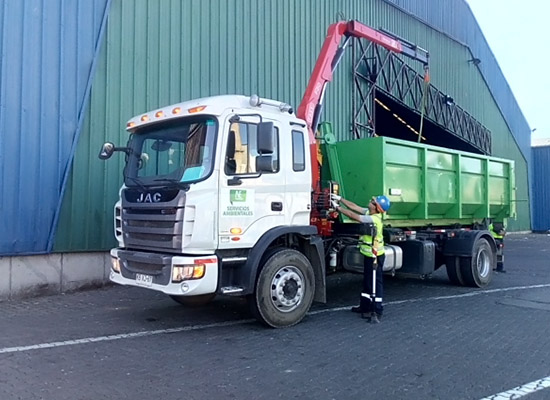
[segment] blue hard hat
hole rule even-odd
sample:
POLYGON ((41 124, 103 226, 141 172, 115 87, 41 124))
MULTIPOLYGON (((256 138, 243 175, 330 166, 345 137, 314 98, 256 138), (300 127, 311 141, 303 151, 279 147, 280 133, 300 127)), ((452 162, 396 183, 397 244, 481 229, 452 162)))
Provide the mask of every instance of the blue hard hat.
POLYGON ((376 202, 383 211, 383 212, 387 212, 387 211, 390 207, 391 203, 389 199, 385 196, 384 195, 380 195, 375 198, 376 202))

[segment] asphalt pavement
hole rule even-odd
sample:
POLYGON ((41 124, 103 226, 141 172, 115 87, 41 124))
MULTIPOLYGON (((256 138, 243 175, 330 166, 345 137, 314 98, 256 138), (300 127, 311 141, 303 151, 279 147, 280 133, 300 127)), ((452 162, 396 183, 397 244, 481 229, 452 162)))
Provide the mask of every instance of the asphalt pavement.
POLYGON ((362 276, 347 273, 328 276, 328 304, 314 304, 310 313, 299 325, 285 329, 269 329, 253 320, 244 301, 238 298, 218 297, 211 304, 198 308, 187 308, 176 303, 165 295, 137 288, 111 286, 101 289, 33 299, 0 302, 0 400, 56 399, 343 399, 443 399, 447 400, 524 398, 528 400, 550 399, 550 235, 508 235, 505 242, 506 274, 496 274, 488 287, 481 289, 451 286, 443 268, 426 280, 402 277, 387 277, 385 284, 385 315, 380 325, 369 324, 348 310, 357 303, 362 276))

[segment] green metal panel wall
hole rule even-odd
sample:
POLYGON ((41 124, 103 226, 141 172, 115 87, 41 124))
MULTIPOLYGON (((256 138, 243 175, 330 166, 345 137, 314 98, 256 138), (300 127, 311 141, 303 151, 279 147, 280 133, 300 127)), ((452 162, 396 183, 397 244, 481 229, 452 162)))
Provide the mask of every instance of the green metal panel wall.
MULTIPOLYGON (((478 69, 467 62, 471 55, 468 49, 383 0, 137 0, 133 1, 113 0, 106 38, 93 87, 90 107, 75 158, 72 177, 62 209, 55 249, 65 251, 106 249, 114 244, 112 228, 112 210, 121 183, 122 157, 105 163, 96 159, 100 146, 105 140, 121 144, 126 142, 125 123, 133 115, 168 104, 199 97, 228 93, 257 94, 298 105, 324 38, 328 25, 340 18, 356 19, 376 28, 383 27, 430 50, 432 83, 447 93, 493 132, 493 155, 515 160, 518 186, 518 218, 510 229, 529 229, 529 215, 526 165, 478 69)), ((340 67, 327 91, 325 119, 330 120, 339 139, 346 139, 350 134, 352 86, 349 53, 340 67)), ((433 7, 444 7, 447 13, 463 0, 452 0, 435 4, 430 0, 424 0, 433 7)))

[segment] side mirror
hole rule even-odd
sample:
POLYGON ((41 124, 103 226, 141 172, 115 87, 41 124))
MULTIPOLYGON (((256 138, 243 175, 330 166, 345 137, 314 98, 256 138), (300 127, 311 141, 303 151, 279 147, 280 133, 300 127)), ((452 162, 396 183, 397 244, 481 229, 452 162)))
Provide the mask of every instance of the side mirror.
POLYGON ((152 144, 151 148, 156 151, 159 152, 163 152, 169 150, 172 146, 172 142, 163 140, 156 140, 155 143, 152 144))
POLYGON ((276 172, 277 168, 277 167, 272 155, 261 155, 256 157, 256 171, 259 172, 270 172, 268 173, 276 172))
POLYGON ((257 149, 260 154, 272 154, 274 150, 274 126, 272 122, 262 122, 258 124, 257 149))
POLYGON ((107 142, 103 144, 103 145, 98 156, 100 160, 106 160, 110 158, 113 154, 115 150, 115 146, 112 142, 107 142))

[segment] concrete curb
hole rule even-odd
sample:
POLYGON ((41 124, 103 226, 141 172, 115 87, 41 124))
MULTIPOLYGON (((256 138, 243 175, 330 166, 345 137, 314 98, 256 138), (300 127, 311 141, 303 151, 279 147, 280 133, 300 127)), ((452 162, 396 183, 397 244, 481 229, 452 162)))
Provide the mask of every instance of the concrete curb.
POLYGON ((59 294, 85 288, 103 286, 109 281, 110 263, 109 252, 98 252, 94 253, 57 253, 44 255, 28 256, 0 257, 0 274, 5 278, 0 281, 0 301, 4 300, 17 299, 53 294, 59 294))

